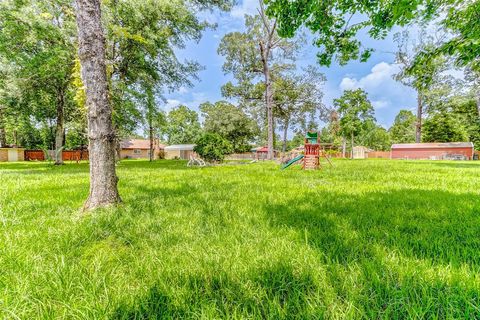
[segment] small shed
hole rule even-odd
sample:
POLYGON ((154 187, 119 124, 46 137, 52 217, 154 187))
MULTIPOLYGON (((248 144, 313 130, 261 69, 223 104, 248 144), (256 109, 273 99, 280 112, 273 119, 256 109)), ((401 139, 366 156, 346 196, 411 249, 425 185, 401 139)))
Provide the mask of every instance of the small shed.
POLYGON ((25 148, 11 147, 9 148, 0 148, 0 162, 9 162, 24 161, 24 156, 25 148))
POLYGON ((368 153, 374 150, 372 150, 364 146, 356 146, 354 147, 353 148, 353 159, 364 159, 368 158, 368 153))
POLYGON ((441 160, 470 160, 473 158, 474 150, 474 146, 472 142, 451 142, 447 143, 422 143, 400 144, 393 144, 391 151, 391 159, 418 159, 441 160))
POLYGON ((164 147, 165 155, 165 159, 181 159, 186 160, 190 159, 190 156, 195 154, 193 150, 195 146, 195 144, 180 144, 176 145, 172 145, 164 147))

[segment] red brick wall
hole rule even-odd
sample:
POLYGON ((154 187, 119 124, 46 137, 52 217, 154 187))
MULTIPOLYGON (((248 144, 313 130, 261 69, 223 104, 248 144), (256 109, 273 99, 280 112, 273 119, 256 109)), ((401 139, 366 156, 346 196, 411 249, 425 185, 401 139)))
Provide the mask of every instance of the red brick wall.
POLYGON ((429 159, 432 157, 436 157, 436 159, 442 159, 445 155, 460 154, 465 156, 469 159, 472 159, 473 153, 473 148, 412 148, 410 149, 392 149, 391 154, 391 159, 429 159))

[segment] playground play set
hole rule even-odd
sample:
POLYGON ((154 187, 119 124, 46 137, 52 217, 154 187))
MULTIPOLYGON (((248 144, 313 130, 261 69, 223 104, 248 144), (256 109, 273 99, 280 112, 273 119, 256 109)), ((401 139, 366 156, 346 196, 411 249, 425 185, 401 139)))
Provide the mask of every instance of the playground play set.
POLYGON ((310 131, 306 133, 304 143, 304 154, 299 155, 288 161, 282 165, 282 170, 287 168, 296 163, 302 160, 302 168, 305 170, 318 170, 320 167, 320 156, 324 156, 328 162, 332 167, 332 164, 327 156, 324 151, 320 149, 320 143, 319 136, 318 132, 310 131))

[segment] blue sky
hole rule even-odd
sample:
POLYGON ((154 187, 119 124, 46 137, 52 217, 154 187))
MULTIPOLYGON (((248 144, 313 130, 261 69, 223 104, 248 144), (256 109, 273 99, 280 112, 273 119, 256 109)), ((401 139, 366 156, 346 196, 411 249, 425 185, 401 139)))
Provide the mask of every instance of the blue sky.
MULTIPOLYGON (((392 33, 387 39, 380 41, 374 41, 365 36, 359 36, 367 47, 376 49, 367 63, 354 61, 345 66, 333 64, 329 67, 321 67, 322 72, 326 75, 327 81, 324 87, 324 104, 331 105, 334 98, 341 96, 342 92, 347 89, 362 88, 367 92, 375 108, 375 113, 378 123, 388 129, 400 109, 415 109, 416 96, 413 90, 395 81, 392 77, 399 69, 393 63, 394 57, 391 52, 395 51, 396 46, 392 39, 392 33)), ((221 39, 226 33, 243 30, 244 14, 254 14, 259 0, 245 0, 235 7, 230 13, 206 13, 201 16, 210 22, 218 23, 218 27, 214 30, 206 30, 200 43, 190 42, 185 49, 178 52, 180 59, 196 60, 206 68, 199 73, 200 80, 195 82, 193 87, 189 88, 182 87, 177 91, 166 95, 167 103, 163 109, 168 110, 179 104, 184 104, 193 109, 198 111, 198 106, 205 101, 215 102, 222 99, 220 89, 222 85, 232 78, 228 75, 224 75, 222 70, 223 58, 217 54, 217 48, 221 39)), ((309 43, 306 47, 297 61, 302 65, 317 64, 315 56, 318 49, 309 43)))

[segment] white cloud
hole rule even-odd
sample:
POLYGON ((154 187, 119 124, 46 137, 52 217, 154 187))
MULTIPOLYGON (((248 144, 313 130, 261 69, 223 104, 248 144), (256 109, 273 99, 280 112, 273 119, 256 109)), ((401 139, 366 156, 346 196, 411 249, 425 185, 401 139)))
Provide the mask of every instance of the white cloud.
POLYGON ((389 106, 389 102, 384 100, 373 100, 375 101, 371 101, 372 104, 375 109, 379 109, 384 108, 389 106))
POLYGON ((245 14, 252 15, 256 14, 259 4, 258 0, 243 0, 241 4, 233 7, 230 13, 231 17, 239 19, 243 19, 245 15, 245 14))
POLYGON ((370 73, 358 79, 353 77, 344 77, 340 84, 340 90, 349 90, 361 88, 367 92, 370 100, 376 109, 380 109, 398 105, 404 103, 403 108, 408 107, 412 97, 414 98, 414 91, 410 88, 405 86, 392 77, 399 71, 399 65, 391 64, 385 62, 381 62, 372 67, 370 73))
POLYGON ((167 99, 166 102, 167 102, 164 107, 164 111, 168 112, 169 111, 175 107, 181 104, 182 104, 181 101, 174 99, 167 99))
POLYGON ((356 79, 348 78, 350 77, 346 77, 344 78, 343 78, 340 84, 340 89, 345 90, 352 90, 358 88, 358 83, 356 79))
POLYGON ((371 72, 367 75, 363 77, 358 80, 354 78, 346 77, 342 79, 340 86, 341 90, 348 90, 360 88, 365 89, 365 90, 383 87, 383 86, 392 84, 392 82, 396 84, 398 83, 392 77, 399 71, 399 67, 394 64, 389 64, 385 62, 381 62, 372 67, 371 72))
POLYGON ((392 115, 396 114, 401 109, 408 109, 415 104, 416 94, 414 90, 396 81, 393 77, 399 70, 399 65, 391 64, 385 62, 381 62, 372 67, 368 74, 358 78, 352 76, 343 78, 339 86, 340 90, 350 90, 360 88, 366 91, 370 100, 376 111, 376 115, 379 122, 384 124, 391 123, 392 115))
POLYGON ((177 93, 180 94, 184 94, 188 92, 188 89, 186 87, 182 86, 178 89, 177 93))

